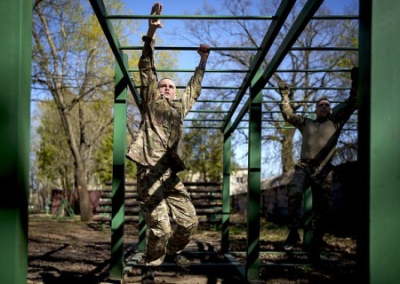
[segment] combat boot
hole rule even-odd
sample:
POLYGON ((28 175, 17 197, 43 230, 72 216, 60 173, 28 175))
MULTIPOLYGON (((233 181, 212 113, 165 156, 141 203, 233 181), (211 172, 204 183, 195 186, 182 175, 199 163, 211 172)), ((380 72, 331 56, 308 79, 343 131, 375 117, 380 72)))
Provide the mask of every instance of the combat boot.
POLYGON ((187 258, 180 254, 173 253, 175 254, 166 254, 165 260, 163 261, 168 262, 174 262, 177 266, 181 268, 185 268, 189 267, 191 263, 190 262, 187 258))

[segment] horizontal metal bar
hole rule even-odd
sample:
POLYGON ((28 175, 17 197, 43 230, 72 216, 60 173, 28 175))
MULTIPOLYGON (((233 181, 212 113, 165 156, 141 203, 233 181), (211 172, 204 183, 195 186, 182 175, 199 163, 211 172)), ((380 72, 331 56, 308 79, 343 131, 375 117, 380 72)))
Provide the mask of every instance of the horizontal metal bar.
POLYGON ((188 129, 216 129, 220 130, 221 128, 221 126, 188 126, 183 128, 188 129))
MULTIPOLYGON (((231 46, 229 47, 210 47, 211 52, 212 51, 251 51, 260 50, 260 48, 254 47, 237 47, 231 46)), ((185 51, 197 51, 198 47, 178 46, 157 46, 156 45, 155 50, 166 50, 185 51)), ((142 50, 144 46, 121 46, 120 49, 123 50, 142 50)))
MULTIPOLYGON (((192 19, 199 20, 273 20, 277 17, 270 15, 272 16, 253 16, 247 15, 249 16, 227 15, 108 15, 104 18, 112 20, 123 20, 146 19, 165 19, 176 20, 185 19, 194 20, 192 19)), ((311 18, 313 20, 358 20, 360 16, 356 15, 318 15, 311 18)))
POLYGON ((222 122, 226 120, 223 119, 184 119, 184 122, 222 122))
MULTIPOLYGON (((277 50, 262 74, 258 78, 256 82, 252 85, 252 89, 254 93, 258 93, 264 88, 287 54, 290 49, 294 44, 307 25, 318 9, 321 4, 322 4, 323 0, 308 0, 299 14, 292 26, 287 33, 281 44, 277 50)), ((236 129, 235 128, 248 110, 250 103, 250 97, 245 103, 234 121, 231 126, 232 129, 236 129)), ((227 117, 229 121, 230 120, 235 110, 233 107, 227 117)), ((242 86, 245 87, 239 91, 238 95, 243 95, 246 86, 242 86)), ((223 126, 223 132, 225 133, 226 122, 223 126)))
POLYGON ((226 15, 108 15, 105 19, 116 20, 122 20, 145 19, 170 19, 176 20, 181 19, 185 19, 194 20, 192 19, 201 20, 270 20, 274 19, 274 16, 248 16, 226 15))
MULTIPOLYGON (((352 88, 350 87, 291 87, 292 90, 335 90, 339 91, 344 90, 349 90, 352 88)), ((202 86, 202 89, 229 90, 236 90, 240 88, 241 87, 227 86, 202 86)), ((276 90, 277 92, 278 88, 276 87, 264 87, 263 90, 276 90)), ((185 89, 187 85, 177 85, 176 88, 179 89, 185 89)), ((135 86, 139 89, 140 88, 140 84, 135 86)), ((234 101, 233 99, 232 102, 234 101)))
POLYGON ((357 15, 315 15, 310 19, 315 20, 358 20, 359 18, 359 16, 357 15))
POLYGON ((295 51, 357 51, 360 49, 357 47, 301 47, 295 46, 291 48, 290 49, 290 50, 295 51))
MULTIPOLYGON (((221 128, 221 126, 184 126, 184 129, 216 129, 220 130, 221 128)), ((295 127, 291 126, 272 126, 268 127, 262 127, 262 130, 267 130, 286 129, 296 129, 295 127)), ((345 128, 341 130, 344 131, 358 131, 358 128, 353 128, 355 129, 349 128, 345 128)), ((246 126, 240 126, 235 128, 237 130, 242 129, 242 130, 246 129, 250 129, 246 126)))
MULTIPOLYGON (((280 73, 297 72, 297 73, 304 72, 311 72, 315 73, 320 72, 351 72, 351 69, 278 69, 274 72, 276 73, 280 73)), ((228 69, 222 69, 220 70, 205 70, 206 73, 249 73, 249 71, 248 70, 228 69)), ((194 69, 157 69, 158 72, 166 72, 164 73, 171 72, 177 73, 180 72, 184 73, 187 72, 194 72, 194 69)), ((129 69, 128 72, 138 73, 140 69, 129 69)))
POLYGON ((198 100, 195 102, 206 103, 232 103, 235 101, 233 100, 210 100, 204 99, 206 100, 198 100))
MULTIPOLYGON (((291 100, 290 103, 301 103, 306 104, 311 103, 309 104, 314 104, 318 101, 314 100, 307 100, 309 101, 301 100, 291 100)), ((266 100, 262 102, 265 103, 271 103, 278 104, 282 101, 278 100, 266 100)), ((328 102, 333 103, 341 103, 344 101, 335 101, 331 100, 328 102)))
POLYGON ((192 110, 189 112, 194 113, 227 113, 227 111, 210 110, 192 110))
MULTIPOLYGON (((210 73, 248 73, 248 70, 229 69, 214 70, 210 69, 211 70, 205 70, 205 72, 210 73)), ((184 73, 187 72, 194 73, 195 70, 193 69, 157 69, 157 72, 180 72, 184 73)), ((130 72, 137 73, 139 72, 139 69, 129 69, 130 72)))
MULTIPOLYGON (((358 47, 293 47, 288 50, 299 51, 358 51, 358 47)), ((210 47, 210 51, 259 51, 263 48, 259 47, 251 47, 253 46, 241 47, 227 46, 225 47, 210 47)), ((193 51, 197 51, 198 47, 178 46, 155 46, 155 50, 162 50, 193 51)), ((144 46, 138 46, 120 46, 120 50, 142 50, 144 46)))
POLYGON ((136 88, 133 80, 131 79, 127 70, 128 68, 127 64, 125 64, 123 52, 120 49, 120 44, 115 31, 113 27, 111 22, 106 20, 107 11, 104 4, 102 0, 90 0, 91 5, 105 36, 108 42, 118 64, 120 68, 124 78, 128 86, 135 101, 136 105, 140 105, 139 95, 136 88))

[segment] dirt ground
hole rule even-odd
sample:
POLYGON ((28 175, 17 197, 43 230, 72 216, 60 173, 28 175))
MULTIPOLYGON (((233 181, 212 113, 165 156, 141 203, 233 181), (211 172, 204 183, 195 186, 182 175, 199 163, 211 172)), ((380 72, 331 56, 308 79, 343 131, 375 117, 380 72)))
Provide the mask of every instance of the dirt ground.
MULTIPOLYGON (((104 231, 98 223, 82 223, 78 217, 71 219, 55 219, 51 216, 41 215, 29 215, 28 266, 28 284, 47 283, 101 284, 114 283, 109 278, 109 274, 111 251, 111 234, 109 226, 104 231)), ((355 258, 356 242, 354 238, 345 234, 336 235, 328 233, 325 239, 326 243, 323 250, 323 259, 319 265, 312 265, 305 254, 297 251, 282 252, 281 244, 285 237, 285 229, 275 225, 264 223, 260 235, 260 248, 263 252, 260 257, 259 283, 278 283, 282 284, 299 283, 356 283, 355 266, 355 258)), ((238 271, 237 267, 244 269, 246 244, 246 226, 236 227, 230 229, 230 255, 239 265, 229 263, 220 251, 221 232, 212 228, 201 227, 183 253, 192 261, 193 265, 186 269, 180 269, 173 265, 163 265, 155 270, 156 283, 171 283, 210 284, 225 283, 230 284, 247 282, 238 271)), ((135 254, 138 233, 134 225, 125 225, 125 260, 128 265, 135 254)), ((140 283, 140 278, 141 271, 140 266, 132 266, 125 275, 122 283, 140 283)))

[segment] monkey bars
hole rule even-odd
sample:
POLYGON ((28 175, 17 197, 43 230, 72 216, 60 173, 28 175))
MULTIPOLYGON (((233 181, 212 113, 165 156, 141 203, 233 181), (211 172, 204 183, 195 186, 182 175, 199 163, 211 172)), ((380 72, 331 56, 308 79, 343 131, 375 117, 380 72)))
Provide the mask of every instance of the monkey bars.
MULTIPOLYGON (((124 51, 131 50, 140 50, 143 46, 121 46, 117 38, 112 25, 112 20, 124 20, 158 18, 164 19, 199 20, 228 20, 236 19, 245 20, 272 21, 259 47, 211 47, 212 50, 229 50, 254 51, 249 70, 205 70, 209 73, 244 73, 243 83, 237 87, 223 87, 203 86, 203 89, 227 89, 238 90, 235 99, 221 102, 230 104, 229 111, 218 111, 192 110, 191 113, 218 113, 223 114, 223 118, 212 121, 220 123, 219 127, 224 136, 223 211, 222 232, 222 247, 227 259, 233 259, 228 250, 229 234, 229 195, 231 136, 234 131, 244 119, 244 115, 249 115, 248 123, 249 135, 248 162, 249 166, 248 179, 248 246, 245 270, 239 269, 249 281, 257 281, 259 277, 259 234, 260 226, 259 222, 261 170, 261 136, 263 116, 262 107, 262 90, 267 89, 266 84, 275 72, 346 72, 351 71, 346 69, 336 70, 278 70, 279 66, 290 50, 314 50, 318 51, 335 50, 357 50, 349 47, 294 47, 293 45, 304 29, 312 19, 357 19, 357 16, 314 16, 323 1, 319 0, 310 0, 306 2, 297 18, 279 46, 272 59, 263 71, 261 67, 267 54, 271 48, 294 5, 296 1, 290 0, 282 1, 274 16, 226 16, 204 15, 180 16, 163 15, 159 16, 139 15, 108 15, 104 3, 100 0, 91 0, 90 2, 113 52, 121 75, 116 82, 117 86, 127 85, 135 99, 136 105, 140 103, 136 85, 128 72, 137 72, 138 70, 129 68, 123 58, 124 51), (246 102, 242 103, 244 97, 249 91, 250 95, 246 102), (233 123, 232 120, 235 112, 239 112, 233 123)), ((123 187, 122 171, 124 171, 123 153, 119 150, 121 157, 114 156, 116 160, 121 161, 115 167, 114 173, 117 178, 113 185, 115 213, 112 217, 112 231, 117 237, 112 239, 112 260, 111 275, 115 278, 122 278, 123 223, 121 222, 124 201, 118 193, 123 187)), ((156 46, 156 50, 196 50, 198 47, 170 47, 156 46)), ((159 72, 192 72, 192 70, 166 69, 160 69, 159 72)), ((114 128, 125 128, 126 123, 120 120, 114 122, 114 128)), ((122 129, 119 129, 120 137, 114 137, 114 142, 125 138, 122 129)), ((211 100, 199 100, 199 102, 215 102, 211 100)), ((117 97, 118 93, 116 93, 116 103, 121 102, 117 97)), ((187 121, 203 120, 202 119, 188 119, 187 121)), ((204 126, 211 129, 218 126, 204 126)), ((142 235, 146 231, 141 229, 142 235)), ((177 86, 178 89, 186 86, 177 86)), ((276 111, 268 111, 272 113, 276 111)))
MULTIPOLYGON (((358 191, 359 202, 358 265, 358 282, 363 283, 397 283, 400 278, 399 254, 400 240, 400 197, 398 193, 398 186, 400 182, 400 148, 398 147, 400 123, 398 115, 400 81, 399 80, 400 53, 398 37, 400 0, 368 0, 360 2, 360 54, 359 90, 360 94, 359 127, 359 170, 362 177, 358 191)), ((27 272, 27 217, 29 153, 29 75, 31 59, 31 24, 32 2, 27 0, 22 1, 4 0, 1 4, 0 20, 3 28, 0 34, 3 44, 1 60, 2 76, 0 78, 4 95, 0 97, 0 106, 2 110, 2 156, 0 170, 2 184, 11 184, 10 189, 13 193, 0 201, 1 249, 0 283, 12 283, 25 284, 27 272)), ((122 50, 113 30, 111 21, 101 0, 90 0, 116 59, 116 72, 121 74, 116 80, 116 100, 123 112, 127 108, 124 104, 124 93, 128 87, 138 104, 138 95, 134 84, 129 77, 127 64, 122 50)), ((116 175, 113 184, 115 207, 113 228, 111 269, 116 282, 121 280, 123 262, 118 253, 124 244, 123 235, 123 225, 116 223, 123 211, 122 188, 118 182, 118 176, 123 181, 124 158, 121 150, 114 151, 116 161, 114 168, 116 175)), ((248 106, 251 122, 251 129, 255 129, 252 141, 255 151, 249 151, 249 156, 258 155, 259 143, 257 136, 260 129, 259 106, 259 92, 263 85, 264 79, 254 88, 252 77, 259 71, 255 67, 257 60, 253 61, 251 73, 242 84, 247 88, 253 88, 248 106)), ((232 123, 229 118, 224 124, 224 152, 223 175, 224 187, 223 196, 226 201, 229 197, 230 164, 232 123)), ((251 261, 242 272, 250 282, 258 282, 258 264, 257 236, 254 236, 247 252, 251 261)), ((225 203, 222 228, 222 249, 229 252, 229 204, 225 203)), ((249 201, 256 202, 258 197, 257 188, 249 182, 249 201)), ((253 160, 249 163, 256 174, 250 178, 258 179, 259 160, 253 160)), ((124 141, 126 136, 120 137, 121 133, 125 133, 125 129, 115 129, 115 141, 124 141)), ((318 5, 320 1, 308 1, 308 7, 318 5)), ((282 5, 290 6, 293 1, 282 1, 282 5)), ((235 259, 227 253, 226 256, 236 265, 235 259)), ((257 227, 257 216, 250 222, 257 227)), ((227 102, 239 107, 236 100, 227 102)), ((268 21, 278 21, 273 15, 268 21)), ((325 18, 336 19, 344 18, 332 16, 325 18)), ((258 213, 249 209, 250 214, 258 213)))

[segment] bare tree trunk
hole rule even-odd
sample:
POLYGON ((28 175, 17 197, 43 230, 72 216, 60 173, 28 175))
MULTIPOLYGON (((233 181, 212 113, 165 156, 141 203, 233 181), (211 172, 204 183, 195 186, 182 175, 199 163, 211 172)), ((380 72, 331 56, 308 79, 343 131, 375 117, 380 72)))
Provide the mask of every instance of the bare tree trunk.
POLYGON ((93 216, 93 209, 90 202, 89 194, 87 186, 85 170, 81 170, 79 166, 77 168, 76 177, 78 194, 79 198, 81 221, 86 222, 91 221, 93 216))
POLYGON ((282 141, 281 160, 282 168, 282 172, 284 173, 289 171, 293 169, 294 165, 293 152, 293 138, 295 131, 295 129, 285 129, 282 141))

